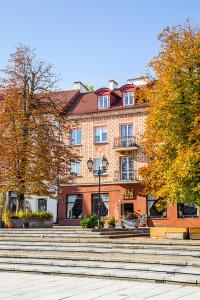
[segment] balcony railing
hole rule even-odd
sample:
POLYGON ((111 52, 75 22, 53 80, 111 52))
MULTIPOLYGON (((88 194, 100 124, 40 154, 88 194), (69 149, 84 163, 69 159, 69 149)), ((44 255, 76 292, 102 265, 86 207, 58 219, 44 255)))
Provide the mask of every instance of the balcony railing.
POLYGON ((132 171, 127 172, 123 172, 115 171, 114 174, 114 181, 120 182, 119 181, 125 182, 129 181, 127 182, 134 181, 139 181, 139 176, 138 171, 134 170, 132 171))
POLYGON ((127 136, 125 137, 120 137, 114 138, 114 147, 116 150, 123 149, 125 150, 130 149, 138 149, 139 146, 138 145, 139 143, 138 138, 137 138, 134 136, 127 136))

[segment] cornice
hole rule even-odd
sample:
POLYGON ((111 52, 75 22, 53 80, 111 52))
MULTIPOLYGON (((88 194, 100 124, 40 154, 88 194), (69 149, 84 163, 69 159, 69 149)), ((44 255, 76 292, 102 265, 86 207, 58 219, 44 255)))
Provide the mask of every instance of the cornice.
POLYGON ((114 110, 100 111, 91 113, 72 115, 68 115, 65 117, 70 120, 77 119, 81 120, 82 119, 95 118, 108 117, 124 115, 129 115, 147 112, 148 106, 149 105, 142 105, 144 106, 139 106, 131 108, 122 108, 114 110))

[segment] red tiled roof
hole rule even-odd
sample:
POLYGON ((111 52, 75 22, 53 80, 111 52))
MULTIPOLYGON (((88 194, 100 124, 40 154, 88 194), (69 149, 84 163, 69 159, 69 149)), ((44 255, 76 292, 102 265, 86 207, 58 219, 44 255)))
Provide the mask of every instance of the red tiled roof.
MULTIPOLYGON (((113 90, 112 95, 114 96, 114 100, 113 100, 110 108, 98 110, 98 96, 93 92, 82 93, 75 97, 70 103, 65 111, 67 114, 72 115, 78 115, 92 113, 103 111, 109 111, 116 110, 124 108, 123 107, 122 93, 120 89, 117 89, 113 90)), ((135 106, 142 106, 145 104, 137 104, 137 101, 135 106)), ((133 108, 133 106, 128 106, 130 107, 125 107, 128 108, 133 108)))
POLYGON ((60 91, 51 93, 51 95, 50 96, 55 105, 59 110, 64 111, 65 111, 70 104, 80 93, 80 91, 78 90, 68 90, 66 91, 60 91))
MULTIPOLYGON (((122 109, 123 107, 122 93, 120 89, 115 89, 111 92, 112 98, 111 107, 104 109, 99 110, 98 107, 98 96, 93 92, 80 93, 80 91, 78 90, 70 90, 53 92, 49 94, 46 100, 47 102, 46 103, 50 103, 49 99, 55 107, 61 112, 66 113, 70 115, 77 115, 86 114, 105 111, 111 111, 115 110, 122 109)), ((137 104, 137 102, 136 101, 136 106, 143 106, 143 104, 137 104)), ((42 96, 44 103, 45 103, 45 95, 44 98, 42 96)), ((129 109, 127 108, 131 108, 134 106, 130 106, 125 108, 129 109)), ((1 97, 0 100, 1 102, 1 97)))
POLYGON ((67 113, 76 115, 77 114, 82 114, 95 112, 98 110, 97 101, 97 97, 93 92, 89 92, 87 93, 79 94, 74 101, 72 101, 67 110, 67 113))

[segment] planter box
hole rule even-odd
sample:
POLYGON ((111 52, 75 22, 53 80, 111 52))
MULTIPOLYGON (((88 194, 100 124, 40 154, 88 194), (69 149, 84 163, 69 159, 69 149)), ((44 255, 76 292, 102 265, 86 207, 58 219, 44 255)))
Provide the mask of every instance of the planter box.
POLYGON ((23 228, 24 226, 24 220, 20 219, 12 219, 11 222, 13 223, 13 227, 16 228, 23 228))
POLYGON ((115 228, 115 225, 108 224, 108 228, 115 228))
POLYGON ((28 221, 29 225, 28 227, 31 228, 49 228, 53 227, 53 220, 39 220, 33 219, 28 221))
POLYGON ((4 228, 4 223, 1 219, 0 222, 0 228, 4 228))
POLYGON ((180 240, 187 239, 188 237, 188 236, 187 232, 166 232, 165 234, 165 238, 168 239, 173 239, 180 240))
POLYGON ((188 234, 188 228, 186 227, 181 227, 183 228, 177 227, 151 227, 150 230, 150 234, 151 238, 163 238, 161 239, 170 238, 175 238, 176 235, 178 238, 179 239, 184 236, 185 237, 187 238, 188 234), (170 236, 172 237, 169 237, 170 236))
POLYGON ((189 228, 189 235, 190 239, 195 240, 200 240, 200 228, 189 228))

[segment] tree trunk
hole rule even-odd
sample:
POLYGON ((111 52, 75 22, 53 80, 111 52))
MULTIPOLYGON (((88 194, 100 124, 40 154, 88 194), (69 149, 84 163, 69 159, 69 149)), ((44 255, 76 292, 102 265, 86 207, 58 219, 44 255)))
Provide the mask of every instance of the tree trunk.
POLYGON ((20 210, 20 209, 24 211, 25 207, 25 198, 24 194, 19 194, 21 195, 17 195, 18 203, 18 209, 16 210, 20 210))

